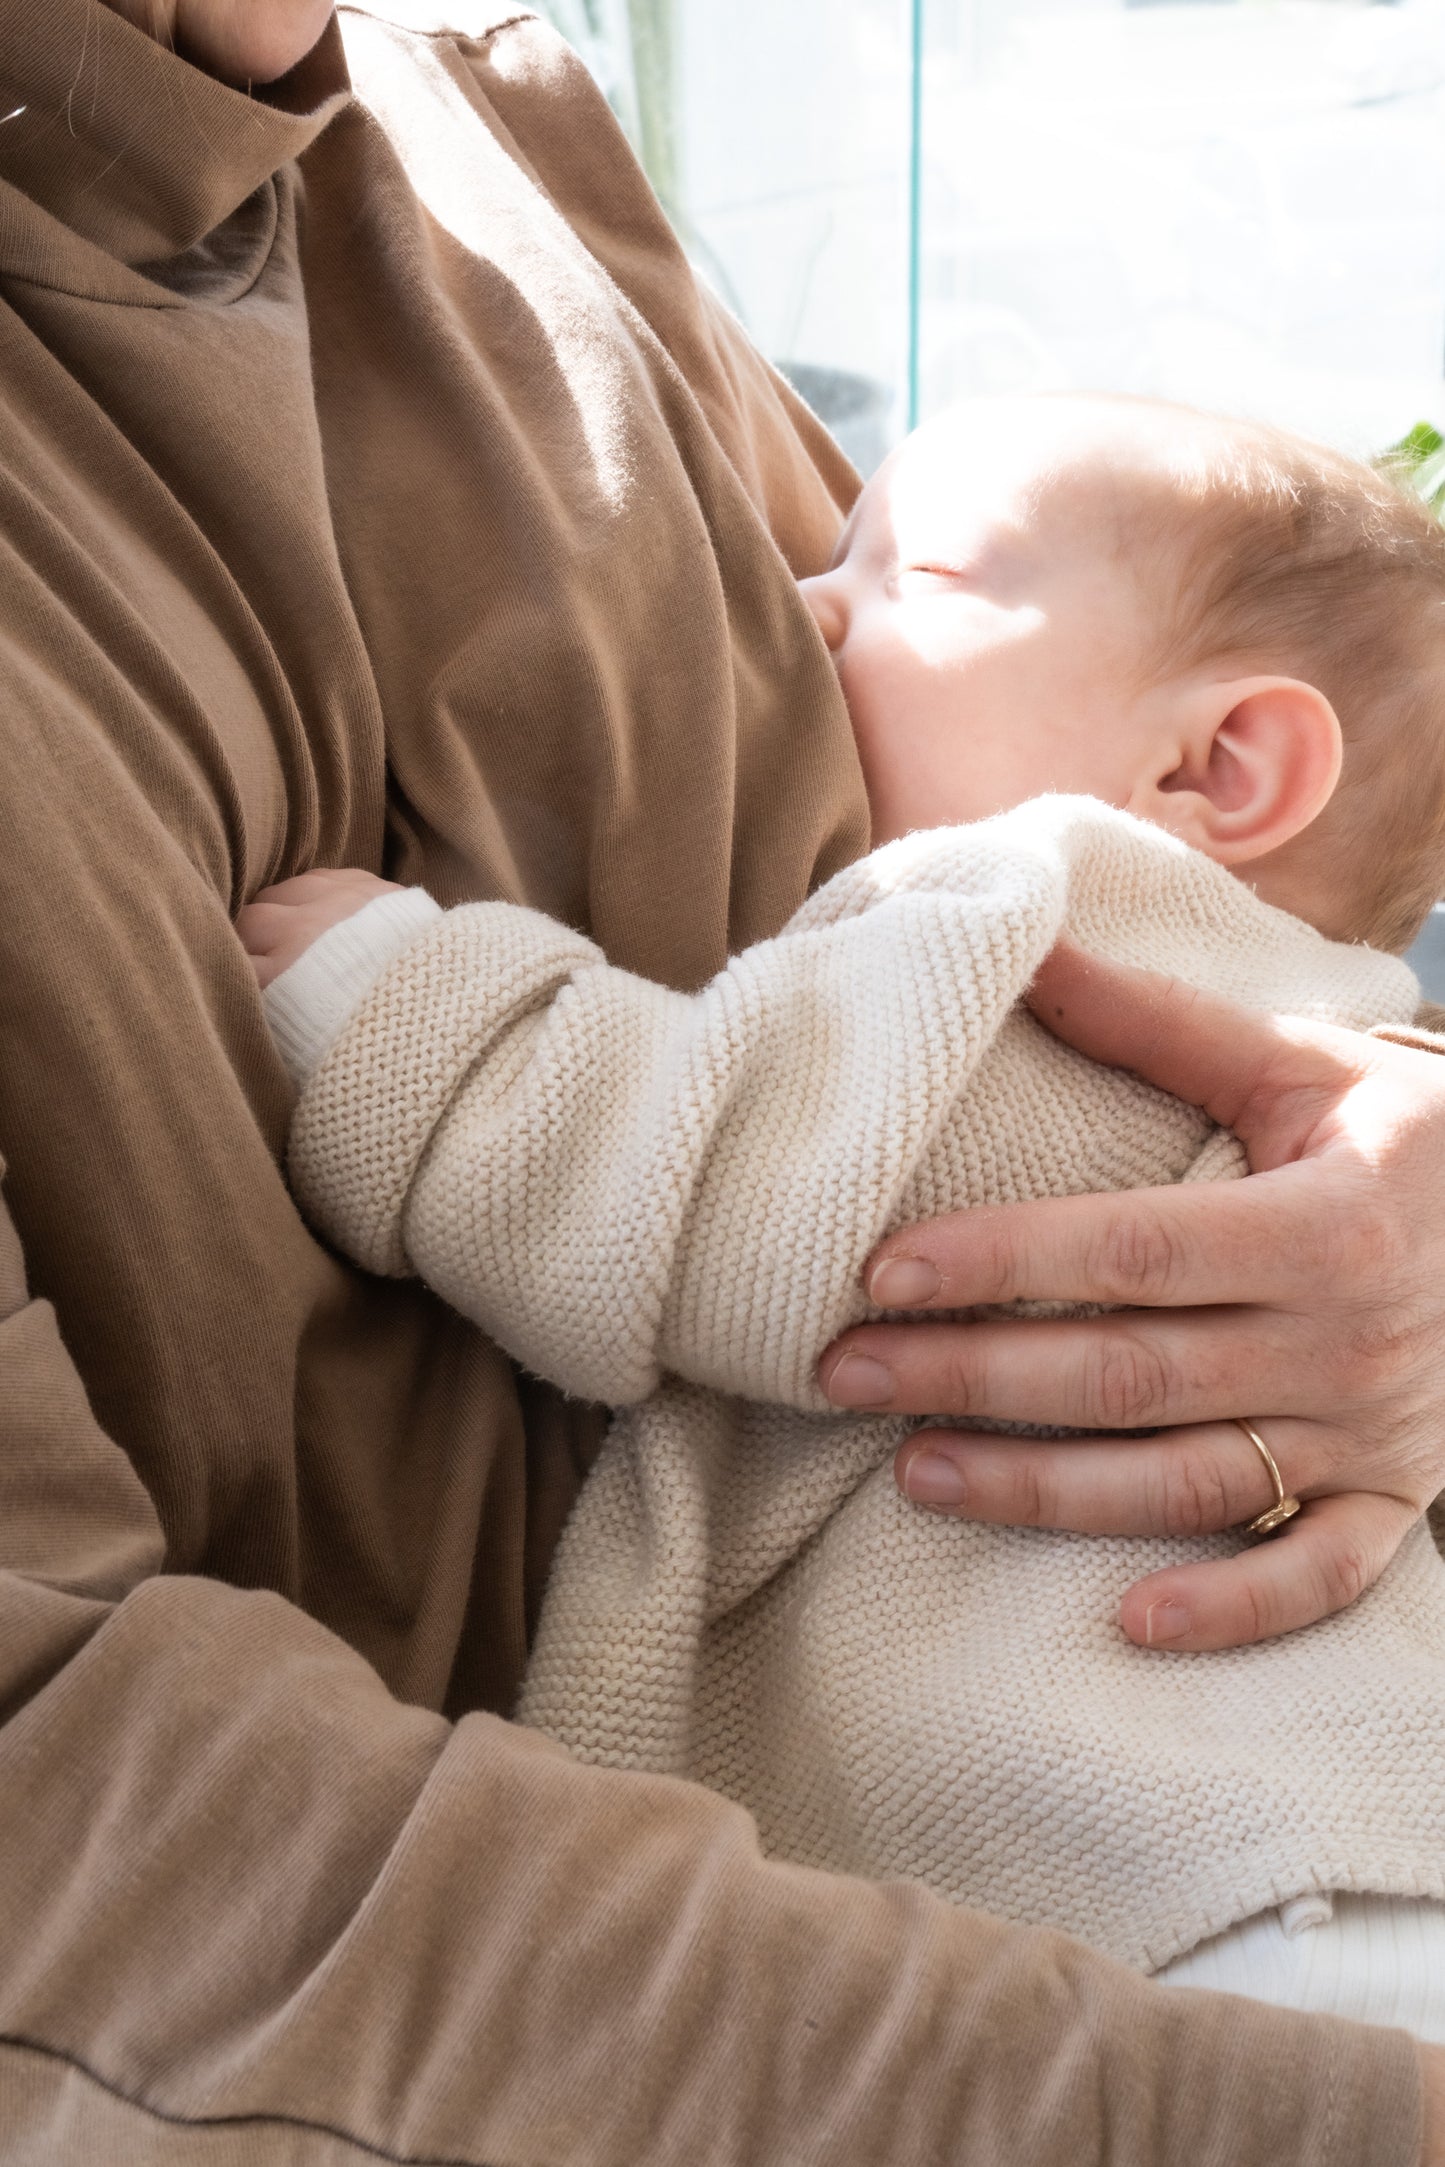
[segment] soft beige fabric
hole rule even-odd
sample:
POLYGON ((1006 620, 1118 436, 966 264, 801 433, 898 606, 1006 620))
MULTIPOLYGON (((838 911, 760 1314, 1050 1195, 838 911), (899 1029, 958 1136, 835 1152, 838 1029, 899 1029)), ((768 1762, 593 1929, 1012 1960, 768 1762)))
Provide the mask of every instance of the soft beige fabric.
POLYGON ((1380 1587, 1344 1616, 1278 1644, 1192 1659, 1133 1648, 1114 1621, 1129 1582, 1167 1559, 1227 1552, 1235 1542, 1101 1541, 948 1522, 903 1504, 886 1465, 906 1423, 829 1414, 812 1374, 820 1348, 865 1310, 858 1269, 882 1232, 932 1212, 1013 1199, 1241 1173, 1242 1150, 1195 1111, 1061 1046, 1014 1004, 1061 926, 1094 950, 1181 973, 1224 994, 1355 1026, 1413 1015, 1416 982, 1396 959, 1327 942, 1167 836, 1086 800, 1051 799, 978 827, 910 837, 835 877, 775 940, 744 954, 694 998, 607 968, 593 945, 531 915, 486 905, 439 919, 383 974, 302 1095, 291 1161, 301 1195, 332 1237, 377 1270, 415 1268, 521 1358, 574 1390, 625 1404, 555 1562, 522 1714, 591 1761, 691 1775, 749 1806, 770 1851, 810 1865, 919 1878, 955 1900, 1069 1930, 1146 1969, 1256 1910, 1312 1886, 1445 1894, 1445 1571, 1422 1528, 1380 1587))

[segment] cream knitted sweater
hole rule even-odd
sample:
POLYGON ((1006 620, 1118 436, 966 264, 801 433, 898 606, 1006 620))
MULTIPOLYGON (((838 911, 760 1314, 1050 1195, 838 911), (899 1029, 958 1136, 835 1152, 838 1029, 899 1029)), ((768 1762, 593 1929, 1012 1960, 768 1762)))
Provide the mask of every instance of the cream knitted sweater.
POLYGON ((1314 1888, 1445 1896, 1445 1568, 1421 1526, 1378 1587, 1340 1617, 1276 1644, 1191 1658, 1133 1648, 1114 1622, 1124 1587, 1166 1561, 1229 1552, 1236 1540, 1107 1540, 962 1524, 909 1508, 887 1465, 908 1422, 830 1412, 813 1379, 821 1347, 864 1312, 859 1266, 887 1229, 961 1206, 1242 1173, 1241 1148, 1192 1109, 1056 1043, 1016 1003, 1061 928, 1095 951, 1174 972, 1237 999, 1359 1027, 1411 1019, 1418 989, 1396 959, 1330 943, 1167 835, 1085 799, 1041 799, 991 822, 908 837, 838 875, 786 927, 689 997, 618 972, 580 935, 508 904, 439 912, 422 897, 389 898, 321 943, 271 990, 271 1019, 304 1087, 292 1135, 292 1177, 311 1215, 350 1254, 381 1272, 418 1271, 529 1367, 621 1410, 559 1549, 520 1713, 590 1760, 693 1776, 749 1806, 768 1850, 820 1868, 922 1878, 947 1896, 1020 1921, 1053 1923, 1146 1970, 1252 1913, 1314 1888))

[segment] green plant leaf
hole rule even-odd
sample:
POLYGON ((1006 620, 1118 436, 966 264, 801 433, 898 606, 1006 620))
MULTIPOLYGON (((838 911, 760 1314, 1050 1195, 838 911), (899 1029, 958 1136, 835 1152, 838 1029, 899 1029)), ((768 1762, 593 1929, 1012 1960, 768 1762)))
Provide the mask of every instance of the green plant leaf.
POLYGON ((1405 487, 1420 497, 1440 517, 1445 518, 1445 435, 1431 423, 1421 420, 1402 439, 1382 452, 1377 463, 1382 470, 1392 475, 1405 487))
POLYGON ((1430 423, 1421 420, 1399 442, 1389 447, 1384 455, 1386 460, 1413 470, 1445 450, 1445 436, 1430 423))

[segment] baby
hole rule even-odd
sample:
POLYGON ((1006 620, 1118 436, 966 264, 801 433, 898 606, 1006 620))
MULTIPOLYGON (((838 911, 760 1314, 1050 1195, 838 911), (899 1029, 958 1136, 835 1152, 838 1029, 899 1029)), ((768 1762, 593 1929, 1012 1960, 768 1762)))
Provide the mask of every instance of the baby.
POLYGON ((292 1178, 316 1222, 363 1265, 424 1276, 532 1370, 620 1410, 559 1549, 520 1713, 591 1760, 693 1776, 747 1804, 771 1853, 839 1871, 919 1877, 953 1900, 1073 1932, 1147 1971, 1445 2034, 1445 1572, 1423 1525, 1355 1608, 1285 1642, 1189 1658, 1132 1646, 1115 1623, 1121 1591, 1156 1566, 1230 1551, 1236 1538, 1097 1540, 923 1515, 897 1496, 888 1464, 910 1421, 831 1410, 813 1374, 822 1347, 866 1312, 859 1269, 886 1231, 961 1206, 1243 1173, 1243 1152, 1197 1112, 1052 1040, 1017 1003, 1058 934, 1248 1002, 1361 1028, 1411 1020, 1418 988, 1398 959, 1440 888, 1445 856, 1445 533, 1368 469, 1282 435, 1138 401, 1052 399, 969 409, 920 430, 864 490, 830 569, 802 589, 839 669, 881 846, 693 996, 615 971, 584 936, 507 903, 449 911, 362 873, 311 873, 267 893, 241 915, 278 1042, 302 1089, 291 1141, 292 1178))

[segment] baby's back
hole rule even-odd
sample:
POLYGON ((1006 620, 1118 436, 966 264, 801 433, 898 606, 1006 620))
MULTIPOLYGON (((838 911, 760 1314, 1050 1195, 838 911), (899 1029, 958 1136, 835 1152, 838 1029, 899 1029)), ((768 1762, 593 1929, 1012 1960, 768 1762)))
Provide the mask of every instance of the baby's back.
MULTIPOLYGON (((1159 1565, 1229 1553, 1241 1538, 1107 1540, 979 1526, 918 1512, 897 1494, 888 1464, 909 1423, 759 1403, 670 1378, 646 1402, 620 1415, 559 1552, 521 1713, 591 1760, 693 1776, 747 1805, 772 1853, 821 1868, 919 1878, 945 1896, 1015 1919, 1061 1927, 1150 1970, 1226 1925, 1311 1888, 1445 1897, 1445 1567, 1422 1525, 1381 1582, 1350 1610, 1284 1642, 1185 1657, 1135 1648, 1115 1622, 1121 1593, 1159 1565)), ((1243 1154, 1200 1115, 1127 1076, 1089 1063, 1014 1009, 898 1184, 891 1224, 979 1204, 1240 1173, 1243 1154)), ((1117 818, 1104 820, 1074 869, 1069 927, 1089 947, 1179 971, 1223 993, 1358 1026, 1408 1011, 1408 982, 1394 960, 1326 943, 1202 861, 1157 847, 1117 818)), ((693 1276, 746 1271, 735 1222, 697 1228, 693 1276)), ((851 1289, 831 1331, 860 1313, 851 1289)), ((775 1238, 766 1225, 741 1230, 758 1247, 775 1238)))

